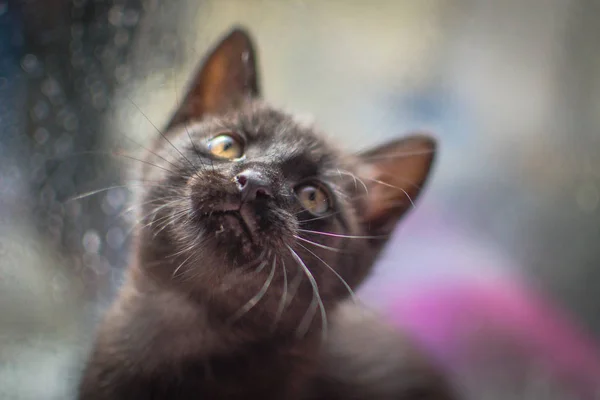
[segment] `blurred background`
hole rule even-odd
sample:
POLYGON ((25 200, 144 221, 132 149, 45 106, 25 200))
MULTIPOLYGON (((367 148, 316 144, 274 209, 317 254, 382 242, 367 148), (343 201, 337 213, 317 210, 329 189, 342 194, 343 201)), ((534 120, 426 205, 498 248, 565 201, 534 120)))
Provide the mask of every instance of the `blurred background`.
POLYGON ((249 0, 0 0, 0 399, 69 399, 99 311, 109 303, 125 266, 132 217, 128 211, 131 185, 125 176, 135 164, 109 155, 116 149, 140 151, 139 143, 152 139, 174 111, 198 62, 215 41, 235 24, 247 25, 258 46, 264 96, 273 104, 315 119, 316 124, 349 150, 359 150, 415 130, 433 131, 440 142, 440 153, 433 177, 417 208, 400 226, 368 283, 360 290, 364 300, 414 337, 444 368, 467 399, 590 399, 600 392, 600 145, 600 3, 596 0, 310 0, 269 1, 249 0), (66 201, 78 194, 113 187, 80 200, 66 201))

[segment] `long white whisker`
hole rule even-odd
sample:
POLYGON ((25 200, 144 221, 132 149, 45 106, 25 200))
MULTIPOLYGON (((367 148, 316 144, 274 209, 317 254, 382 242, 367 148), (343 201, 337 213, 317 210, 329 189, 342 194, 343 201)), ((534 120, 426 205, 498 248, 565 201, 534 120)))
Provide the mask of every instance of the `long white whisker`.
MULTIPOLYGON (((325 308, 320 295, 319 292, 318 286, 312 274, 299 255, 288 245, 286 245, 290 252, 293 258, 297 261, 304 271, 312 287, 313 291, 313 299, 316 299, 321 313, 321 327, 322 339, 325 340, 327 336, 327 318, 325 308)), ((299 336, 304 336, 314 316, 314 314, 308 318, 308 312, 301 322, 298 328, 298 332, 299 336)))
POLYGON ((183 265, 195 254, 193 253, 185 259, 174 271, 171 278, 174 279, 179 269, 183 267, 183 265))
MULTIPOLYGON (((203 169, 205 165, 200 153, 195 144, 192 138, 188 128, 188 121, 184 121, 183 123, 188 137, 196 155, 198 159, 201 162, 203 169)), ((173 87, 173 88, 175 92, 175 97, 177 101, 178 104, 179 102, 179 96, 177 92, 177 86, 174 72, 173 75, 173 79, 175 83, 173 87)), ((181 107, 179 103, 177 108, 181 107)), ((212 166, 212 162, 211 160, 211 164, 212 166)), ((213 169, 214 171, 214 167, 213 165, 213 169)))
POLYGON ((287 298, 288 290, 287 274, 286 269, 285 262, 282 258, 282 267, 283 273, 284 287, 282 295, 278 309, 271 329, 274 330, 277 324, 281 317, 285 307, 287 298))
POLYGON ((410 202, 413 208, 416 208, 415 204, 409 195, 405 190, 401 188, 390 184, 386 182, 381 181, 373 178, 366 178, 377 183, 402 191, 406 196, 410 202))
POLYGON ((298 265, 296 274, 289 285, 288 295, 288 299, 286 301, 286 307, 290 305, 298 290, 304 276, 303 272, 300 266, 298 265))
POLYGON ((136 145, 152 154, 153 155, 161 159, 166 162, 172 166, 177 170, 181 168, 181 166, 180 165, 176 165, 172 162, 164 157, 163 157, 157 153, 147 148, 135 140, 131 138, 127 135, 121 131, 121 135, 136 145))
POLYGON ((270 273, 262 287, 256 295, 254 296, 241 308, 231 317, 228 319, 228 323, 232 323, 241 317, 254 307, 264 296, 269 288, 274 276, 276 264, 276 257, 274 257, 273 262, 270 273))
POLYGON ((134 184, 116 185, 95 190, 78 195, 77 195, 66 200, 65 202, 70 202, 81 199, 100 193, 119 188, 129 188, 132 186, 139 186, 143 187, 154 186, 159 186, 159 182, 153 185, 140 183, 134 184))
POLYGON ((355 294, 352 289, 348 284, 341 276, 338 272, 334 270, 331 266, 320 257, 312 251, 306 247, 299 243, 297 244, 300 246, 310 253, 319 260, 338 278, 348 291, 354 303, 358 303, 358 300, 355 294))
POLYGON ((327 246, 321 244, 316 242, 311 241, 300 236, 296 235, 293 236, 297 239, 316 246, 322 248, 336 252, 342 252, 342 250, 327 246))
POLYGON ((361 159, 367 161, 367 160, 371 161, 383 159, 403 158, 417 156, 427 155, 431 154, 435 152, 434 150, 420 150, 418 151, 407 151, 398 153, 388 154, 383 154, 375 155, 371 156, 361 157, 361 159))
POLYGON ((371 236, 365 236, 357 235, 359 236, 351 235, 347 235, 328 232, 313 231, 311 230, 299 229, 297 230, 303 232, 307 233, 316 234, 334 237, 340 238, 359 239, 381 239, 389 237, 387 235, 371 236))
POLYGON ((196 166, 171 142, 166 136, 149 118, 144 112, 129 96, 125 95, 125 96, 134 106, 146 119, 154 128, 161 136, 166 142, 170 144, 172 148, 176 150, 190 165, 194 171, 196 175, 200 178, 196 166))
POLYGON ((349 171, 345 170, 337 170, 339 171, 343 174, 351 176, 354 180, 355 184, 355 188, 357 179, 361 184, 363 187, 366 194, 368 195, 369 191, 367 186, 363 180, 359 177, 353 173, 349 171))

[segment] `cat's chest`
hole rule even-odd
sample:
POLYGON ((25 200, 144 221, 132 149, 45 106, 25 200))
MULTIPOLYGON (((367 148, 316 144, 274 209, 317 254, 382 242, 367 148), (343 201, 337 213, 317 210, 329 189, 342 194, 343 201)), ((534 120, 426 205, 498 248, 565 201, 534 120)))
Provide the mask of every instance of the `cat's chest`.
MULTIPOLYGON (((172 312, 167 320, 156 308, 149 310, 147 306, 140 309, 133 320, 126 319, 122 326, 130 329, 118 329, 121 334, 109 341, 121 348, 123 353, 129 354, 128 361, 137 365, 138 382, 135 386, 151 398, 180 400, 205 399, 300 399, 315 372, 318 358, 318 341, 309 338, 297 339, 270 337, 266 339, 246 341, 223 329, 213 330, 203 318, 192 318, 179 307, 179 315, 172 312)), ((126 397, 137 398, 135 393, 126 397)))
POLYGON ((256 344, 227 355, 195 357, 180 361, 176 364, 163 364, 159 367, 137 376, 135 385, 128 387, 134 389, 134 392, 123 393, 124 398, 142 398, 184 400, 217 399, 301 399, 306 391, 314 374, 316 357, 312 356, 310 349, 288 347, 268 346, 268 344, 256 344))
MULTIPOLYGON (((165 393, 177 394, 177 396, 168 398, 183 399, 205 399, 209 398, 228 399, 299 399, 307 384, 310 380, 311 374, 304 366, 302 362, 294 359, 289 359, 284 354, 277 362, 267 357, 247 357, 243 356, 207 359, 201 360, 181 367, 180 374, 172 376, 173 387, 165 387, 165 393)), ((154 392, 161 392, 160 388, 154 392)))

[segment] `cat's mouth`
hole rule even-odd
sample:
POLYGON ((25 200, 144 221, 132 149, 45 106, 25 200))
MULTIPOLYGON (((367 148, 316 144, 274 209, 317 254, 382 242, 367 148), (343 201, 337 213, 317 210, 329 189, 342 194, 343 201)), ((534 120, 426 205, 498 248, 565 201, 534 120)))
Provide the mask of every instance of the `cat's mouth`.
POLYGON ((289 236, 286 223, 285 216, 271 199, 259 199, 255 201, 244 201, 237 196, 229 196, 220 194, 213 197, 196 199, 199 221, 203 225, 204 237, 215 244, 219 251, 224 251, 234 257, 251 258, 266 247, 279 246, 289 236))
POLYGON ((233 233, 242 234, 252 241, 254 241, 257 226, 256 217, 242 207, 238 210, 220 211, 214 212, 212 216, 217 218, 221 221, 220 228, 216 233, 217 235, 222 233, 226 230, 232 231, 233 233))
POLYGON ((220 235, 226 232, 232 233, 236 236, 242 236, 254 243, 256 241, 259 228, 259 222, 261 218, 254 205, 250 203, 243 203, 239 204, 223 204, 209 213, 209 218, 218 222, 216 234, 220 235))

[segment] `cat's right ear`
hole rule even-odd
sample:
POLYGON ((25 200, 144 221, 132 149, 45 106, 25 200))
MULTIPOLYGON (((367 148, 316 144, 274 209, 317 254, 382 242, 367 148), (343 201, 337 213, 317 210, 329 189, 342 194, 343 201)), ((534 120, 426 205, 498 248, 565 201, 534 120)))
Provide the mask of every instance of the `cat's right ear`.
POLYGON ((411 136, 386 143, 361 154, 362 163, 359 171, 359 175, 365 184, 365 189, 367 193, 364 213, 362 221, 370 232, 375 235, 389 235, 400 218, 409 210, 414 207, 417 199, 430 174, 436 151, 436 142, 432 137, 422 134, 414 134, 411 136))
POLYGON ((236 27, 221 39, 201 65, 191 82, 190 87, 180 107, 169 124, 169 128, 180 123, 194 119, 199 119, 206 115, 217 115, 238 106, 247 99, 259 96, 259 81, 256 69, 256 55, 252 41, 248 33, 242 28, 236 27))

